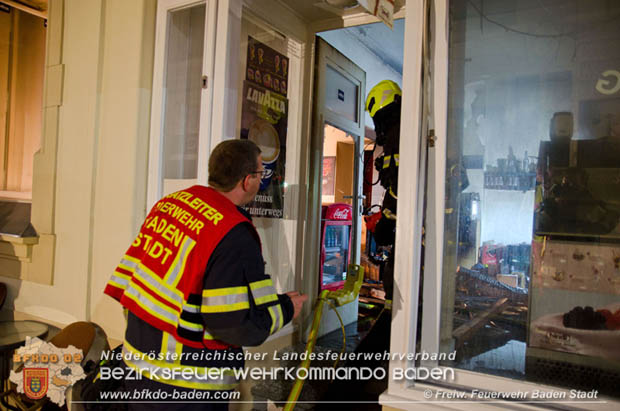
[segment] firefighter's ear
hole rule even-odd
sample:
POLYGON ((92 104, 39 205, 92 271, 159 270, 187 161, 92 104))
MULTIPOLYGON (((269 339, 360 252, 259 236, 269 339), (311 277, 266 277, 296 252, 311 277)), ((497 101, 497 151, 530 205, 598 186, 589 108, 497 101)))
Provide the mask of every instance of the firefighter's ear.
POLYGON ((246 175, 241 182, 241 186, 244 192, 245 191, 249 191, 249 190, 251 187, 251 180, 253 176, 252 174, 248 174, 250 175, 246 175))

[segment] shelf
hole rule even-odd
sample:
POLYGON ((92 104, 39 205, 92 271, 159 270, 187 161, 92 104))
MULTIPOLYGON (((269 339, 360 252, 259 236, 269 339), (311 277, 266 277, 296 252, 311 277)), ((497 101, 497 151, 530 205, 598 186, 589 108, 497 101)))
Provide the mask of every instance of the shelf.
POLYGON ((535 234, 537 236, 548 236, 585 239, 587 238, 594 239, 598 239, 616 241, 620 241, 620 233, 604 234, 605 235, 597 234, 590 234, 572 233, 550 232, 537 231, 535 234))
POLYGON ((484 189, 489 190, 499 190, 522 191, 522 192, 534 190, 536 181, 536 173, 514 172, 484 172, 484 189))

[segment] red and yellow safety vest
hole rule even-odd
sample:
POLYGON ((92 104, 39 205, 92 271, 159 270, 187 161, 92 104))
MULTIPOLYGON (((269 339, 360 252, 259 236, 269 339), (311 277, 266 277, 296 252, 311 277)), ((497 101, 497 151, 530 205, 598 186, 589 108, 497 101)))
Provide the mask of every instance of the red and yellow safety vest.
MULTIPOLYGON (((117 267, 104 292, 117 300, 126 308, 143 320, 160 330, 167 332, 182 344, 196 348, 227 349, 230 345, 213 338, 200 322, 187 320, 196 317, 196 313, 225 311, 249 307, 247 286, 203 292, 203 280, 208 260, 216 246, 231 229, 242 222, 249 222, 260 245, 259 237, 250 221, 240 213, 233 203, 213 189, 197 185, 169 195, 157 202, 145 220, 139 233, 117 267)), ((265 290, 260 289, 263 284, 251 286, 256 301, 264 291, 269 301, 277 299, 270 279, 264 284, 265 290)))

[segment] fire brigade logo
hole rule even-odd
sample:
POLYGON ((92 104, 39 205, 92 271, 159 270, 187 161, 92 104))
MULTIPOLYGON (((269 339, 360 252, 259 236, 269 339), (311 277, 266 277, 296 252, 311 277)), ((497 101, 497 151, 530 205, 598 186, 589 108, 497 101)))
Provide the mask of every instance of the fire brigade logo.
POLYGON ((24 368, 23 371, 24 391, 27 397, 31 399, 40 399, 44 397, 48 390, 49 372, 49 368, 24 368))

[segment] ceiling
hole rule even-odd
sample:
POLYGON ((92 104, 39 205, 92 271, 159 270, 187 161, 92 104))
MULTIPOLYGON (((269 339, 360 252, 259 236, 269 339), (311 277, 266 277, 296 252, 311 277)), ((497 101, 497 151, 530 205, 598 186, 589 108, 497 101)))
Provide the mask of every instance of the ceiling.
MULTIPOLYGON (((392 30, 382 22, 338 29, 353 37, 385 63, 397 72, 402 74, 402 69, 404 49, 404 19, 396 19, 392 30)), ((287 0, 281 2, 291 9, 301 18, 309 24, 337 18, 364 14, 368 14, 364 8, 358 5, 352 7, 346 6, 357 2, 354 0, 287 0), (341 10, 332 4, 345 4, 341 10)), ((395 10, 399 10, 405 5, 405 0, 395 0, 395 10)))
MULTIPOLYGON (((315 23, 321 21, 332 19, 336 17, 344 17, 363 14, 368 14, 367 10, 361 6, 355 5, 356 1, 352 0, 280 0, 282 4, 294 11, 298 16, 308 23, 315 23)), ((399 10, 405 3, 405 0, 395 0, 395 11, 399 10)))
MULTIPOLYGON (((287 5, 291 9, 295 11, 302 19, 309 23, 330 19, 337 17, 337 14, 328 10, 329 6, 321 0, 288 0, 282 3, 287 5), (328 7, 319 7, 314 4, 322 4, 328 7)), ((354 8, 343 10, 344 15, 356 14, 366 11, 359 6, 354 8)))
POLYGON ((403 59, 404 53, 404 19, 399 19, 394 21, 393 29, 388 28, 384 23, 376 23, 339 29, 341 32, 349 34, 365 47, 373 53, 384 63, 397 72, 402 74, 403 59))

